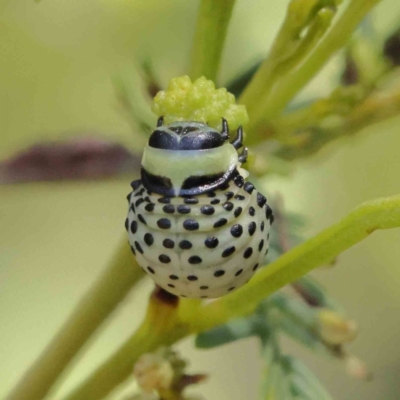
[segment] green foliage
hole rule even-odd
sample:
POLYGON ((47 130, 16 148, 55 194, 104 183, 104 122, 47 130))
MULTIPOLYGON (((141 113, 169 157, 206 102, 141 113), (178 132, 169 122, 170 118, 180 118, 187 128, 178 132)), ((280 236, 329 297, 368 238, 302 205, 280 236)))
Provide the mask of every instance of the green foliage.
MULTIPOLYGON (((397 32, 383 54, 379 46, 362 32, 348 45, 354 30, 379 0, 350 0, 344 10, 336 0, 291 0, 287 15, 266 59, 252 67, 230 85, 231 90, 240 95, 241 107, 234 104, 234 96, 223 89, 216 90, 213 81, 218 74, 224 42, 234 2, 202 0, 193 48, 191 74, 197 80, 192 83, 189 77, 175 78, 167 89, 156 96, 154 111, 171 119, 193 119, 218 124, 222 115, 229 119, 232 128, 247 122, 246 107, 250 117, 245 139, 259 151, 250 167, 261 177, 270 172, 286 170, 286 162, 313 154, 337 137, 356 133, 363 127, 398 114, 400 110, 400 89, 397 66, 393 51, 399 43, 397 32), (330 95, 293 106, 293 99, 335 54, 347 45, 342 79, 330 95), (267 166, 256 162, 258 158, 275 160, 267 166), (212 101, 208 103, 206 92, 212 93, 212 101)), ((400 228, 400 198, 395 196, 366 203, 356 209, 341 221, 302 243, 298 233, 301 220, 296 215, 286 215, 278 206, 275 229, 272 233, 270 258, 274 260, 243 288, 211 303, 194 300, 168 301, 156 290, 150 300, 145 319, 139 328, 120 348, 69 395, 67 400, 97 400, 105 398, 115 387, 131 377, 133 367, 144 354, 153 352, 161 346, 170 346, 189 335, 197 335, 196 344, 199 348, 211 348, 251 336, 258 337, 265 366, 261 398, 271 400, 330 400, 329 396, 313 375, 298 360, 283 354, 279 339, 281 335, 286 335, 308 348, 354 364, 344 346, 355 337, 355 324, 345 317, 342 309, 316 281, 304 275, 313 269, 332 262, 338 255, 379 229, 400 228), (291 292, 278 290, 291 283, 291 292)), ((137 265, 127 280, 126 267, 132 268, 132 260, 126 260, 127 248, 125 244, 111 264, 104 277, 95 284, 61 332, 10 395, 9 400, 42 400, 81 348, 126 294, 142 278, 137 265), (79 331, 79 341, 72 333, 79 331)), ((117 93, 135 124, 145 131, 153 125, 152 118, 145 109, 149 101, 149 94, 159 88, 151 68, 144 63, 140 75, 145 83, 123 78, 116 79, 117 93)))

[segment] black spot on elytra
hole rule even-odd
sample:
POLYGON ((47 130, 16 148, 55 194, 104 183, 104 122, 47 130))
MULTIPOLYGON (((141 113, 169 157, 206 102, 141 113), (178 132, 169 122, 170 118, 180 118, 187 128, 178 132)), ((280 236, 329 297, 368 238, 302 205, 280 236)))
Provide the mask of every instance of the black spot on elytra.
POLYGON ((222 205, 225 210, 228 211, 232 211, 233 207, 234 209, 234 204, 231 202, 228 201, 226 202, 222 205))
POLYGON ((196 256, 193 256, 189 257, 188 262, 191 264, 198 264, 202 262, 202 259, 200 257, 195 255, 196 256))
POLYGON ((227 219, 223 218, 221 218, 215 222, 213 226, 215 227, 213 228, 218 228, 223 226, 228 222, 227 219))
POLYGON ((179 244, 179 247, 184 250, 186 250, 192 248, 192 243, 190 241, 186 240, 182 240, 179 244))
POLYGON ((260 193, 258 191, 257 196, 257 204, 262 208, 265 204, 267 200, 266 200, 265 196, 264 196, 260 193))
POLYGON ((229 191, 227 192, 225 192, 225 194, 227 198, 227 200, 229 200, 234 196, 233 192, 229 191))
POLYGON ((130 229, 133 235, 134 234, 137 232, 138 225, 136 221, 132 221, 130 227, 130 229))
POLYGON ((241 188, 244 184, 244 179, 241 175, 237 175, 233 180, 236 185, 241 188))
POLYGON ((253 253, 253 249, 250 247, 248 247, 245 251, 243 255, 244 258, 246 259, 250 258, 253 253))
POLYGON ((159 256, 159 260, 161 263, 165 263, 166 264, 171 262, 171 260, 169 256, 164 254, 162 254, 159 256))
POLYGON ((140 244, 136 241, 134 243, 137 250, 138 251, 142 254, 143 254, 143 250, 140 244))
POLYGON ((147 223, 143 216, 140 214, 138 214, 138 217, 139 221, 146 225, 147 225, 147 223))
POLYGON ((219 240, 215 237, 208 237, 205 241, 205 246, 209 248, 214 248, 218 246, 219 240))
POLYGON ((247 181, 244 185, 244 189, 247 193, 251 194, 252 193, 254 189, 254 185, 252 183, 248 182, 247 181))
POLYGON ((146 233, 144 236, 144 242, 149 246, 151 246, 154 242, 154 238, 152 234, 150 233, 146 233))
POLYGON ((231 246, 227 248, 222 252, 222 257, 225 258, 229 257, 231 255, 235 252, 236 249, 235 246, 231 246))
POLYGON ((256 229, 256 224, 254 221, 250 223, 248 227, 248 231, 250 236, 251 236, 255 233, 256 229))
POLYGON ((162 218, 157 221, 157 223, 158 227, 162 229, 169 229, 171 227, 171 223, 169 219, 165 218, 162 218))
POLYGON ((162 208, 165 213, 172 214, 175 212, 175 206, 171 204, 166 204, 168 205, 164 205, 163 208, 162 208))
POLYGON ((205 215, 210 215, 214 214, 215 210, 213 206, 209 205, 205 205, 201 207, 201 213, 205 215))
POLYGON ((196 198, 195 198, 187 197, 189 198, 184 198, 184 203, 187 204, 196 204, 200 201, 196 198))
POLYGON ((177 209, 178 213, 182 214, 186 214, 190 213, 191 209, 188 205, 178 205, 177 209))
POLYGON ((175 242, 171 239, 168 238, 163 240, 163 246, 166 248, 173 249, 175 245, 175 242))
POLYGON ((145 207, 145 210, 149 212, 150 212, 154 211, 155 205, 156 204, 151 203, 149 205, 148 203, 145 207))
POLYGON ((237 217, 239 217, 242 212, 242 208, 241 207, 237 207, 234 212, 234 216, 237 217))
POLYGON ((193 219, 188 219, 183 222, 183 226, 186 230, 193 231, 199 229, 199 225, 197 221, 193 219))
POLYGON ((240 224, 236 224, 232 226, 230 230, 231 235, 238 238, 239 237, 241 236, 243 232, 243 228, 242 227, 240 224))

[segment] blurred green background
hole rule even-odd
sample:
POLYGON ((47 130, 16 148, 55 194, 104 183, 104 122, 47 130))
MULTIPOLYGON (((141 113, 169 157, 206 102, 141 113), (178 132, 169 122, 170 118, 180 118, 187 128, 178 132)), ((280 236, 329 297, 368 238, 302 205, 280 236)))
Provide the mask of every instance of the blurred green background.
MULTIPOLYGON (((120 110, 111 80, 113 75, 148 57, 153 61, 162 83, 186 72, 198 1, 112 0, 43 0, 40 4, 24 0, 0 0, 0 158, 4 159, 18 150, 44 139, 61 139, 82 132, 94 132, 122 143, 131 149, 135 146, 135 134, 120 110)), ((5 395, 50 339, 82 295, 101 272, 124 232, 122 228, 126 210, 126 196, 132 176, 125 179, 111 179, 100 182, 19 184, 0 187, 0 360, 0 399, 5 395)), ((349 315, 359 323, 360 334, 350 349, 366 361, 374 375, 374 381, 366 383, 353 380, 345 374, 343 365, 311 355, 289 342, 285 346, 286 351, 300 356, 318 375, 336 399, 400 400, 400 267, 400 229, 376 233, 341 256, 333 268, 321 269, 314 274, 346 308, 349 315)), ((282 193, 287 207, 308 216, 308 225, 304 232, 305 238, 333 223, 363 201, 400 193, 399 118, 367 129, 354 138, 340 140, 310 159, 297 162, 294 174, 288 178, 270 177, 265 182, 266 194, 282 193)), ((191 371, 210 373, 208 383, 193 389, 209 400, 244 400, 257 398, 261 362, 255 338, 215 350, 196 351, 190 339, 177 346, 191 362, 191 371)), ((221 76, 225 82, 265 53, 283 17, 288 1, 239 0, 235 9, 224 56, 221 76)), ((152 283, 146 281, 139 290, 131 294, 120 310, 52 398, 58 399, 86 376, 95 365, 112 353, 140 322, 152 283)), ((400 20, 400 3, 396 0, 383 0, 371 18, 379 34, 388 33, 400 20)), ((303 95, 310 96, 327 93, 338 73, 333 62, 307 89, 303 95)), ((122 394, 118 391, 109 398, 120 399, 122 394)))

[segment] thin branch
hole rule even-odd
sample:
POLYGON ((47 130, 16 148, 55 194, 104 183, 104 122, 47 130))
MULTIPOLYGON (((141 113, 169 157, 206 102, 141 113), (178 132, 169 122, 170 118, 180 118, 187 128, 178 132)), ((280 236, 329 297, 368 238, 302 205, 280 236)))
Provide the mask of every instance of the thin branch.
POLYGON ((204 331, 235 317, 249 313, 267 296, 289 283, 293 282, 314 269, 330 261, 346 250, 367 237, 376 230, 400 227, 400 195, 367 202, 357 208, 345 218, 338 223, 328 228, 313 238, 287 252, 274 262, 261 271, 258 275, 240 290, 204 307, 201 315, 196 315, 193 330, 198 331, 204 331))
POLYGON ((105 320, 114 310, 136 283, 145 276, 141 270, 136 265, 129 246, 125 239, 118 249, 109 266, 98 280, 80 302, 45 350, 25 374, 16 387, 6 399, 11 400, 42 400, 62 373, 88 340, 105 320))
POLYGON ((308 122, 310 127, 304 130, 304 139, 298 144, 284 145, 276 151, 275 156, 288 160, 296 159, 305 157, 315 153, 332 141, 344 136, 355 135, 364 128, 400 115, 400 86, 398 84, 389 90, 378 92, 371 95, 359 104, 355 105, 343 115, 336 109, 334 104, 324 108, 324 100, 320 100, 309 107, 282 118, 276 128, 282 132, 299 132, 300 126, 306 127, 308 122), (330 116, 336 116, 336 125, 329 127, 323 127, 323 120, 330 116))
POLYGON ((65 399, 69 400, 101 400, 116 386, 129 377, 130 372, 140 355, 153 350, 162 345, 170 345, 189 335, 202 332, 223 324, 233 318, 251 313, 263 299, 287 284, 296 280, 313 269, 327 262, 365 238, 378 229, 388 229, 400 227, 400 196, 394 196, 365 203, 356 209, 340 222, 328 228, 313 238, 289 251, 261 271, 245 286, 238 291, 206 305, 201 307, 196 300, 183 300, 176 313, 172 315, 162 309, 158 314, 160 319, 147 317, 138 332, 131 337, 125 344, 72 394, 65 399))
POLYGON ((223 52, 224 45, 230 19, 235 2, 235 0, 201 0, 196 29, 192 50, 192 56, 190 74, 192 80, 204 76, 208 79, 214 81, 216 80, 223 52))
POLYGON ((318 42, 328 29, 336 12, 335 1, 333 0, 329 3, 316 0, 292 0, 289 4, 285 19, 274 41, 268 56, 263 62, 252 79, 243 92, 239 100, 240 103, 245 105, 252 120, 253 113, 257 110, 260 98, 268 97, 275 85, 287 74, 296 67, 307 57, 318 42), (306 31, 303 36, 303 31, 306 31))
POLYGON ((104 364, 94 372, 85 383, 67 397, 70 400, 99 400, 105 397, 118 385, 131 376, 133 377, 133 368, 135 363, 142 354, 152 351, 161 345, 168 345, 175 342, 184 335, 185 330, 182 330, 178 321, 179 305, 179 299, 175 296, 168 293, 162 290, 156 289, 151 296, 145 319, 135 334, 124 343, 115 354, 108 359, 104 364))
POLYGON ((335 53, 347 44, 349 39, 357 26, 365 16, 380 0, 352 0, 346 9, 326 35, 322 38, 317 46, 310 55, 299 67, 288 74, 276 85, 275 89, 259 99, 257 108, 251 115, 251 125, 247 127, 249 131, 253 130, 257 131, 262 122, 269 121, 277 117, 283 111, 286 106, 295 96, 322 68, 335 53))

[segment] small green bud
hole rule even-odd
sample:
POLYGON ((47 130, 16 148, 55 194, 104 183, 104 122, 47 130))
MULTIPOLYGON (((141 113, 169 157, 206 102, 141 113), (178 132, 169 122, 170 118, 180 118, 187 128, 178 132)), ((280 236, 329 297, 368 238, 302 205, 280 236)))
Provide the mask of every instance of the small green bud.
POLYGON ((196 121, 206 123, 210 126, 217 129, 221 129, 221 119, 225 118, 228 122, 230 129, 234 130, 248 122, 248 115, 245 106, 235 104, 235 96, 224 88, 216 89, 214 83, 204 77, 200 77, 193 82, 187 75, 170 80, 167 90, 158 92, 154 99, 152 110, 157 116, 163 116, 164 120, 167 124, 175 121, 196 121))

